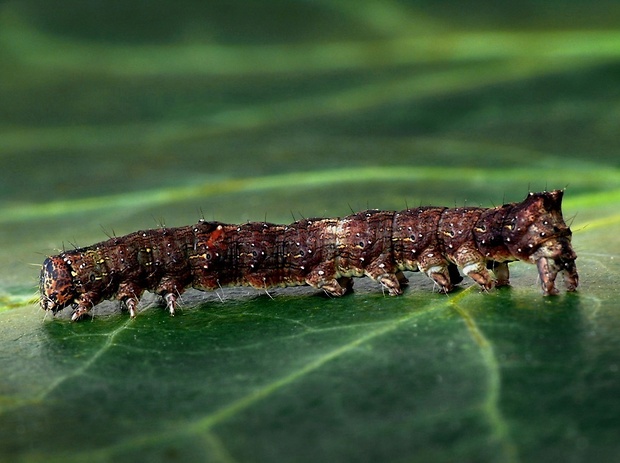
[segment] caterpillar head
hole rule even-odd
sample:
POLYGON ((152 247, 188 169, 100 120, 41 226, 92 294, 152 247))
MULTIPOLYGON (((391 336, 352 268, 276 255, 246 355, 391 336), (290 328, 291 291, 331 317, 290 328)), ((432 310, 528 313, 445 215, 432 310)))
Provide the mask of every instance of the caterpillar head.
POLYGON ((568 291, 574 291, 578 284, 578 276, 575 263, 577 256, 571 245, 572 232, 563 219, 561 208, 563 193, 562 189, 548 192, 532 193, 521 203, 516 204, 504 221, 504 229, 503 234, 504 242, 514 256, 522 260, 531 262, 538 266, 544 293, 549 294, 557 294, 554 284, 555 277, 558 273, 562 272, 568 291))
POLYGON ((40 289, 40 305, 45 310, 50 310, 55 313, 72 304, 77 296, 73 282, 72 270, 68 263, 60 256, 46 258, 42 266, 39 285, 40 289))

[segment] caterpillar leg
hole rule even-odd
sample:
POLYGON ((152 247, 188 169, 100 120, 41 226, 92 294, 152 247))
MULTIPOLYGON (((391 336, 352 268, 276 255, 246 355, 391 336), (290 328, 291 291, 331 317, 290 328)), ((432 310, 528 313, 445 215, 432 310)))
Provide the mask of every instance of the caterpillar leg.
POLYGON ((496 278, 495 283, 495 287, 505 286, 509 286, 509 273, 508 262, 491 262, 487 264, 487 268, 491 269, 496 278))
POLYGON ((494 283, 492 278, 490 274, 486 268, 485 262, 479 261, 477 262, 469 263, 463 267, 463 272, 481 286, 482 290, 489 290, 493 288, 494 283))
POLYGON ((320 282, 316 285, 311 285, 326 292, 329 296, 338 297, 343 296, 346 292, 346 288, 343 288, 339 283, 337 279, 333 279, 329 280, 325 280, 320 282))
POLYGON ((377 281, 384 287, 388 290, 388 295, 392 296, 402 295, 402 290, 400 286, 400 283, 398 279, 395 274, 385 273, 372 278, 374 278, 377 281))
POLYGON ((543 245, 537 252, 540 257, 535 256, 534 258, 538 268, 540 279, 544 296, 558 294, 558 290, 555 286, 555 280, 558 274, 562 274, 567 291, 575 291, 578 285, 578 275, 575 263, 576 256, 570 245, 570 239, 566 241, 551 240, 543 245))
POLYGON ((120 300, 122 304, 124 303, 130 314, 130 318, 135 318, 137 314, 136 308, 138 304, 140 295, 145 291, 133 283, 126 282, 120 284, 119 287, 116 298, 120 300))
POLYGON ((166 303, 166 307, 172 317, 175 315, 176 308, 178 307, 177 299, 183 291, 185 286, 182 281, 175 279, 169 278, 171 279, 162 279, 162 280, 156 290, 156 293, 162 296, 166 303))
POLYGON ((541 257, 537 262, 537 266, 541 282, 542 289, 545 296, 550 295, 555 295, 559 293, 558 289, 555 286, 555 280, 557 276, 559 269, 554 260, 545 257, 541 257))
POLYGON ((315 268, 306 276, 305 280, 307 284, 315 288, 325 291, 328 295, 336 297, 343 296, 352 285, 349 277, 342 277, 336 278, 337 273, 335 267, 335 263, 331 261, 315 268), (345 287, 341 286, 340 282, 344 283, 345 287))
POLYGON ((460 275, 457 268, 455 269, 454 264, 445 259, 437 249, 431 247, 424 251, 417 263, 417 269, 423 272, 437 284, 442 292, 447 293, 452 291, 454 284, 459 282, 460 275))
POLYGON ((76 321, 78 320, 84 316, 89 312, 89 308, 79 305, 78 305, 74 310, 71 317, 71 321, 76 321))
POLYGON ((130 314, 130 318, 135 318, 137 314, 136 309, 138 303, 138 299, 135 297, 126 297, 122 302, 124 303, 128 310, 130 314))
POLYGON ((446 293, 452 291, 453 287, 451 282, 450 273, 447 265, 441 264, 443 265, 435 265, 423 271, 440 287, 441 291, 446 293))
POLYGON ((88 314, 90 308, 94 306, 93 299, 90 294, 84 292, 79 298, 74 306, 74 310, 71 317, 71 321, 76 321, 88 314))
POLYGON ((571 262, 564 262, 563 265, 564 269, 561 271, 565 285, 566 285, 567 291, 571 292, 576 291, 578 284, 578 279, 579 281, 577 270, 575 265, 574 260, 571 262))
MULTIPOLYGON (((371 263, 364 271, 365 274, 370 277, 379 282, 382 286, 388 290, 389 295, 394 296, 402 294, 402 290, 400 286, 400 282, 396 273, 397 269, 392 264, 388 263, 382 259, 380 259, 371 263)), ((402 277, 404 277, 401 272, 402 277)))
POLYGON ((177 297, 176 293, 170 292, 166 294, 165 293, 164 298, 166 302, 166 306, 170 314, 170 316, 174 316, 177 306, 178 306, 177 297))

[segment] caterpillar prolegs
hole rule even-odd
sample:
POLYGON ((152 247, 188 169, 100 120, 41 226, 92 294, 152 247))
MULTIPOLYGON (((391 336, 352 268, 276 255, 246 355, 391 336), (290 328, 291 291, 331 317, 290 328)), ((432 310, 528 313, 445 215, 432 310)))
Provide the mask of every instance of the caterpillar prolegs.
POLYGON ((564 221, 561 213, 562 189, 549 192, 530 193, 524 201, 491 208, 467 207, 417 207, 397 212, 374 210, 363 211, 343 218, 302 219, 289 225, 254 222, 236 225, 201 220, 193 226, 154 229, 136 232, 47 258, 43 263, 40 279, 40 306, 55 313, 69 305, 73 306, 72 320, 79 319, 98 303, 114 297, 124 303, 133 318, 140 296, 147 290, 163 296, 170 314, 174 315, 179 295, 188 287, 207 290, 240 285, 264 288, 309 285, 334 296, 343 296, 352 286, 352 277, 368 276, 377 281, 392 295, 400 295, 407 280, 402 271, 420 271, 425 273, 446 293, 462 280, 459 269, 485 290, 509 284, 508 262, 520 260, 537 265, 544 296, 558 294, 555 284, 556 276, 562 273, 567 291, 574 291, 578 285, 576 255, 571 246, 571 231, 564 221))

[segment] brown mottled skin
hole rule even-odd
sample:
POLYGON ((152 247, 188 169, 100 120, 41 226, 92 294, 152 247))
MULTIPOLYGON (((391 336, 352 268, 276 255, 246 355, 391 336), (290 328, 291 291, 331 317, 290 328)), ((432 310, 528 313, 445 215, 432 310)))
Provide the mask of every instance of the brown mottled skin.
POLYGON ((193 226, 140 231, 83 248, 72 250, 46 259, 41 270, 40 287, 42 308, 56 312, 69 305, 74 307, 73 320, 80 318, 101 301, 115 297, 124 303, 134 318, 139 297, 146 289, 164 297, 168 310, 174 315, 178 296, 189 286, 202 290, 241 285, 263 288, 310 285, 334 296, 342 296, 352 285, 352 277, 369 276, 383 285, 391 295, 399 295, 406 280, 403 270, 425 272, 446 293, 462 280, 458 268, 485 289, 509 284, 508 262, 519 260, 537 264, 544 295, 558 294, 554 279, 562 272, 567 291, 574 291, 579 284, 575 263, 576 255, 571 246, 571 231, 562 218, 561 205, 563 190, 541 193, 530 193, 524 201, 491 208, 465 207, 461 208, 419 207, 398 212, 369 210, 338 219, 304 219, 285 226, 258 222, 236 225, 202 221, 193 226))

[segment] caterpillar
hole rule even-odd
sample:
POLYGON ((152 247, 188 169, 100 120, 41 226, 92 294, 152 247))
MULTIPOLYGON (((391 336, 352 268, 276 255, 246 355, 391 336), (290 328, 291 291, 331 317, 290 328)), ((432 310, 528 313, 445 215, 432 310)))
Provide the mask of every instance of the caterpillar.
POLYGON ((237 225, 201 220, 196 225, 139 231, 49 257, 43 263, 40 276, 40 306, 55 313, 69 305, 73 307, 72 320, 81 319, 96 303, 116 297, 134 318, 139 298, 147 290, 163 296, 169 314, 174 315, 180 294, 189 286, 202 290, 213 290, 226 286, 248 286, 263 288, 309 285, 333 296, 342 296, 352 288, 352 278, 367 276, 379 282, 390 295, 400 295, 407 280, 402 271, 423 271, 446 293, 463 280, 459 269, 485 290, 509 284, 508 262, 523 261, 537 265, 543 295, 557 294, 556 275, 562 274, 567 291, 575 291, 578 285, 578 275, 575 263, 577 257, 571 245, 571 230, 564 221, 561 210, 563 190, 529 193, 524 201, 491 208, 471 207, 417 207, 399 211, 366 210, 341 218, 302 219, 288 225, 254 222, 237 225))

